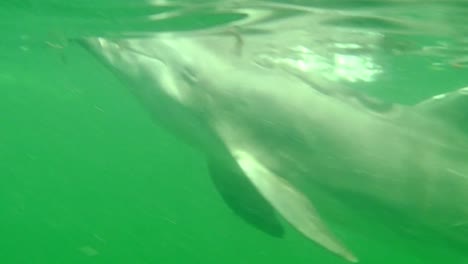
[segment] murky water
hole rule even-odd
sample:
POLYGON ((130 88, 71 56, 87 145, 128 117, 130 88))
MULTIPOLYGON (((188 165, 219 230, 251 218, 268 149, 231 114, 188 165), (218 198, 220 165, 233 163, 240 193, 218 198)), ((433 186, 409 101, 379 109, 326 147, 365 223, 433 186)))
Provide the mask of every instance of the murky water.
MULTIPOLYGON (((248 224, 227 206, 211 181, 210 169, 203 153, 160 125, 131 93, 130 84, 121 80, 122 71, 112 71, 80 44, 81 39, 101 37, 115 39, 138 38, 175 36, 192 41, 200 36, 213 37, 209 51, 222 62, 235 58, 241 60, 239 68, 251 63, 267 71, 278 70, 278 74, 294 76, 329 97, 350 98, 374 113, 385 115, 392 104, 411 108, 435 95, 453 92, 468 86, 468 3, 464 1, 246 1, 70 1, 27 1, 3 0, 0 7, 2 37, 0 46, 0 263, 348 263, 302 235, 284 220, 285 236, 281 238, 271 236, 248 224)), ((365 189, 373 188, 388 194, 389 185, 373 185, 368 179, 376 179, 385 168, 381 166, 353 167, 337 158, 332 171, 317 165, 318 186, 308 182, 301 186, 333 233, 364 263, 466 263, 468 250, 466 196, 460 196, 467 181, 464 146, 468 143, 466 124, 467 96, 448 102, 451 106, 427 115, 437 117, 445 126, 433 128, 424 122, 421 137, 429 137, 452 126, 456 132, 448 148, 459 150, 445 152, 444 171, 456 180, 438 183, 434 167, 427 171, 400 170, 394 179, 405 179, 406 174, 417 175, 389 200, 395 204, 382 202, 365 189), (424 199, 420 192, 438 194, 436 201, 428 200, 424 207, 411 207, 424 199), (350 186, 364 194, 342 191, 350 186), (371 178, 357 177, 359 170, 371 178)), ((436 164, 429 152, 419 144, 408 148, 418 156, 436 164)), ((361 142, 403 144, 390 133, 376 141, 370 137, 361 142)), ((295 141, 287 139, 281 146, 286 150, 295 149, 295 141)), ((340 129, 353 131, 358 124, 350 121, 340 129)), ((188 58, 197 58, 201 55, 179 50, 188 58)), ((338 146, 349 137, 342 136, 332 143, 338 146)), ((315 105, 307 105, 311 112, 323 111, 315 105)), ((309 154, 296 151, 296 161, 309 154)), ((322 158, 310 160, 310 164, 324 162, 322 158)), ((243 82, 248 83, 251 77, 245 73, 243 82)), ((322 143, 323 150, 335 147, 322 143)), ((200 59, 199 68, 206 68, 205 63, 200 59)), ((215 80, 225 80, 219 75, 213 75, 215 80)))

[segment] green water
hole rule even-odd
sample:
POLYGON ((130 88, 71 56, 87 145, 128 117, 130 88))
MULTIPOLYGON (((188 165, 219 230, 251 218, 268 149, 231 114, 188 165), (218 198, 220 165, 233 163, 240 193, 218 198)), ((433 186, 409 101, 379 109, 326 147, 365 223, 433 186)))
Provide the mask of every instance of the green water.
MULTIPOLYGON (((144 16, 175 9, 181 6, 156 6, 134 1, 72 1, 26 1, 4 0, 0 3, 0 29, 2 33, 0 44, 0 264, 61 263, 347 263, 305 239, 288 226, 285 239, 270 237, 248 225, 229 210, 213 187, 205 161, 200 153, 159 127, 117 78, 72 40, 81 36, 125 32, 135 29, 149 31, 173 31, 198 29, 222 24, 244 17, 233 12, 219 11, 211 7, 195 8, 179 17, 158 22, 147 21, 144 16)), ((373 8, 402 21, 410 20, 434 28, 425 32, 408 28, 399 31, 397 26, 370 19, 351 19, 332 22, 344 27, 376 28, 388 37, 388 46, 381 51, 387 64, 396 65, 378 84, 366 85, 361 89, 388 101, 410 104, 439 93, 451 91, 468 85, 468 2, 461 1, 430 5, 415 3, 401 6, 379 1, 314 2, 314 7, 329 10, 358 10, 373 8), (433 51, 421 53, 423 46, 431 46, 433 51)), ((341 234, 357 249, 368 252, 361 263, 468 263, 468 257, 430 233, 425 240, 414 240, 403 237, 371 217, 363 223, 362 233, 341 234)), ((391 221, 405 221, 395 216, 391 221)), ((192 2, 178 3, 183 6, 192 2)))

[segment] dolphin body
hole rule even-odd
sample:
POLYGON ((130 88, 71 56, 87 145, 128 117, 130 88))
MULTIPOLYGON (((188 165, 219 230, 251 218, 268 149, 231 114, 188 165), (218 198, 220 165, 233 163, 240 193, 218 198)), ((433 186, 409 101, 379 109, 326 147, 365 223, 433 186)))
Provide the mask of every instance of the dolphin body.
POLYGON ((396 209, 453 240, 468 246, 468 88, 437 96, 414 106, 392 105, 388 107, 377 107, 385 104, 359 93, 339 88, 328 88, 280 69, 263 68, 244 56, 251 47, 246 40, 242 45, 243 56, 235 52, 239 47, 239 38, 227 35, 210 35, 186 36, 175 34, 156 34, 148 36, 116 39, 108 38, 88 38, 82 43, 114 72, 126 82, 159 122, 188 142, 200 148, 206 155, 214 182, 227 204, 244 219, 270 234, 281 236, 283 231, 276 212, 301 233, 321 246, 351 262, 358 262, 357 256, 330 231, 312 201, 301 187, 300 180, 305 178, 323 193, 343 192, 362 195, 387 207, 396 209))

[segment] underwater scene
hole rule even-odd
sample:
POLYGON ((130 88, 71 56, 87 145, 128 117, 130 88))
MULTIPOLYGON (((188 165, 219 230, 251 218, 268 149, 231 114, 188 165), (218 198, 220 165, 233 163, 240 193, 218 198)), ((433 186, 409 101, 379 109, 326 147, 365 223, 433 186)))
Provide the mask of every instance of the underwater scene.
POLYGON ((62 264, 66 263, 159 264, 201 263, 252 264, 262 263, 379 264, 468 263, 468 1, 464 0, 205 0, 1 0, 0 9, 0 264, 62 264))

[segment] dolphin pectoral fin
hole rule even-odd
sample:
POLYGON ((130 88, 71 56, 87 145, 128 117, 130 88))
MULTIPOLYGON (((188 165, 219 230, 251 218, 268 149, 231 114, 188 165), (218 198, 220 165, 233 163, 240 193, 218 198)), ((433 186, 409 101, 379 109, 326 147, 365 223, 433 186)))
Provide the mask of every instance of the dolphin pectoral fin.
POLYGON ((330 233, 312 205, 305 196, 284 180, 280 178, 265 167, 253 156, 247 152, 240 150, 232 153, 241 168, 248 178, 259 191, 287 221, 304 235, 325 248, 351 262, 358 262, 358 259, 330 233))
POLYGON ((264 232, 275 237, 283 237, 285 231, 278 218, 274 209, 256 189, 246 177, 239 172, 234 171, 221 166, 216 162, 213 161, 208 164, 212 180, 216 188, 226 203, 236 214, 255 227, 264 232))
POLYGON ((459 128, 463 132, 468 134, 468 87, 466 87, 456 91, 443 94, 437 95, 416 105, 416 109, 423 112, 430 114, 448 122, 459 128))

